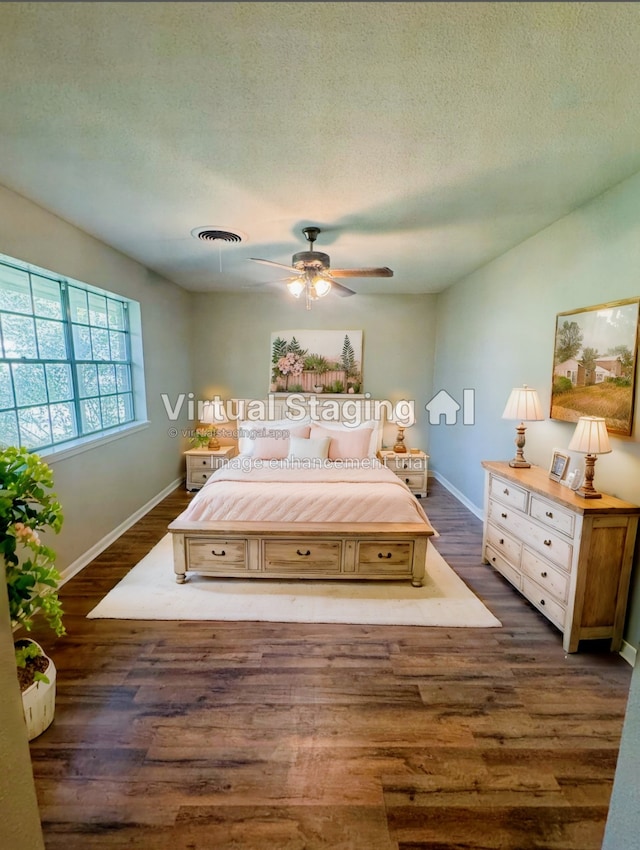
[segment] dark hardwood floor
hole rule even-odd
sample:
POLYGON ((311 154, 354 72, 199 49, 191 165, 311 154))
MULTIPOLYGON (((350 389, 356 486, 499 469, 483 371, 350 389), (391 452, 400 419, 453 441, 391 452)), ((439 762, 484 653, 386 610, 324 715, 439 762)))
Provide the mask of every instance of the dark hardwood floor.
POLYGON ((68 635, 53 642, 45 631, 39 635, 59 669, 55 723, 30 746, 47 850, 238 850, 463 850, 530 850, 600 850, 632 669, 619 656, 589 644, 575 655, 564 654, 559 633, 490 568, 481 564, 481 523, 435 481, 424 506, 439 533, 435 546, 504 624, 500 629, 393 627, 251 623, 86 620, 87 611, 164 535, 167 524, 184 508, 191 496, 178 489, 62 589, 68 635))

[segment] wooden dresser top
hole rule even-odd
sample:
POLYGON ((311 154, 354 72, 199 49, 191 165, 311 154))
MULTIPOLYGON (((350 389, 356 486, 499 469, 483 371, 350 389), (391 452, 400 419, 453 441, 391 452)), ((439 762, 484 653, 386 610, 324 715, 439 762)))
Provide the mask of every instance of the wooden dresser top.
POLYGON ((533 465, 529 468, 518 468, 510 467, 508 462, 500 461, 482 461, 482 465, 486 470, 545 497, 574 511, 586 515, 619 513, 632 514, 640 514, 640 506, 619 499, 604 493, 600 499, 586 499, 578 495, 569 488, 549 478, 548 470, 538 466, 533 465))

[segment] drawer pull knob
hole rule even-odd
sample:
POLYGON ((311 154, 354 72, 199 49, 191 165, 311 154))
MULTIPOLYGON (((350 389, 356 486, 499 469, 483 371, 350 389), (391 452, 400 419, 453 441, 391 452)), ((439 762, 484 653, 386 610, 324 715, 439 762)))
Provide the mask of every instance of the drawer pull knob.
POLYGON ((543 541, 543 542, 545 546, 550 546, 552 545, 552 541, 549 539, 547 539, 543 541))
POLYGON ((546 578, 548 575, 547 571, 542 571, 540 574, 542 578, 546 578))
POLYGON ((504 538, 500 538, 502 539, 499 539, 499 543, 500 545, 504 545, 504 538))
POLYGON ((226 551, 224 550, 220 551, 222 552, 217 552, 214 550, 212 550, 211 553, 212 555, 222 557, 226 555, 226 551))
POLYGON ((404 469, 408 469, 409 468, 408 463, 405 462, 403 466, 404 469))
POLYGON ((383 559, 381 558, 388 559, 392 558, 392 553, 390 553, 390 552, 385 555, 379 552, 378 554, 378 558, 383 559))
POLYGON ((553 518, 553 512, 551 511, 546 511, 545 514, 548 518, 553 518))
POLYGON ((410 480, 409 478, 405 478, 405 483, 408 484, 409 484, 410 480))
POLYGON ((507 518, 507 514, 506 512, 502 512, 501 515, 501 517, 506 519, 507 518))
POLYGON ((503 493, 505 495, 509 495, 509 490, 508 488, 504 488, 503 493))
POLYGON ((546 600, 542 599, 541 598, 540 603, 543 607, 545 605, 545 601, 546 600))
POLYGON ((491 559, 491 560, 494 564, 496 562, 496 558, 494 555, 491 559))
POLYGON ((308 550, 305 552, 303 552, 298 549, 296 551, 299 556, 308 556, 311 554, 310 550, 308 550))

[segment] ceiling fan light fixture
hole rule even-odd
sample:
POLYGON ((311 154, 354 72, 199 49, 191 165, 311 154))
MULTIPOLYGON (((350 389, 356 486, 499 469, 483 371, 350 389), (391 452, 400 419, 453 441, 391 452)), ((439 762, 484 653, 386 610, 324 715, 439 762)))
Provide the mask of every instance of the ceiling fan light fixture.
POLYGON ((331 283, 325 278, 319 276, 314 279, 310 285, 313 287, 318 298, 321 298, 328 295, 331 289, 331 283))
POLYGON ((296 278, 287 282, 287 288, 291 295, 298 299, 305 290, 305 284, 300 278, 296 278))

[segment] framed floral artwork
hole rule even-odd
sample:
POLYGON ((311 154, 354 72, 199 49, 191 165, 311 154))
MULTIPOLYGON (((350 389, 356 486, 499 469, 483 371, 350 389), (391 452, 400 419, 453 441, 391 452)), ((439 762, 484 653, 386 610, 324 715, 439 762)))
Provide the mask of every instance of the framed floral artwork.
POLYGON ((282 330, 271 333, 270 393, 362 394, 362 330, 282 330))
POLYGON ((582 416, 605 417, 608 432, 629 436, 632 432, 635 392, 635 381, 638 340, 639 299, 635 298, 561 313, 557 315, 556 322, 550 418, 574 423, 582 416))

